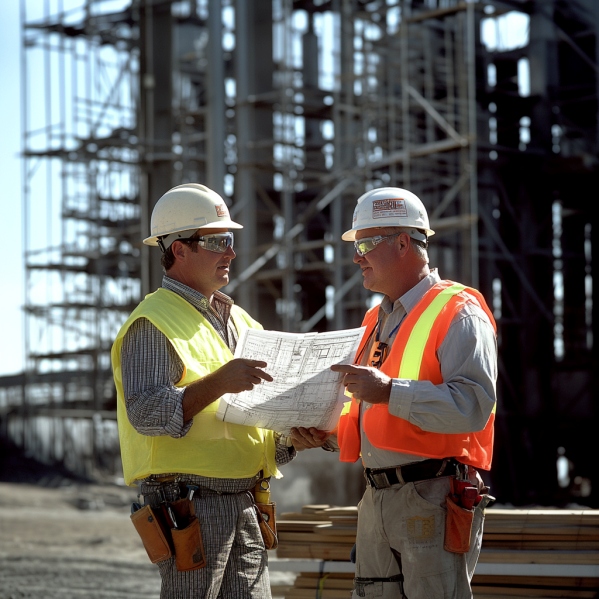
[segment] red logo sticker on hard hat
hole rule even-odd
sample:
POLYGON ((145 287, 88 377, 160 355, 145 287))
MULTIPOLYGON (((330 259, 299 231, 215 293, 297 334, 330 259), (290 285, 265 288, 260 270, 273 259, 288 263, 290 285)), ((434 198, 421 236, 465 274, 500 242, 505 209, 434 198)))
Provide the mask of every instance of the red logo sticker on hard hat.
POLYGON ((225 204, 217 204, 219 205, 215 205, 216 212, 218 217, 227 217, 228 215, 228 210, 225 204))
POLYGON ((372 217, 373 219, 389 217, 395 217, 406 218, 408 215, 405 200, 401 199, 380 199, 378 200, 374 200, 372 204, 372 217))

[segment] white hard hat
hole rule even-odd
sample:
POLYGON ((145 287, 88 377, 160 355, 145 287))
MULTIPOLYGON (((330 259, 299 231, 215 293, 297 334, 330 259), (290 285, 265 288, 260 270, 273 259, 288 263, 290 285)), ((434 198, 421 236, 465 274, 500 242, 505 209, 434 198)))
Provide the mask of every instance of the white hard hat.
POLYGON ((163 245, 165 249, 178 238, 189 237, 198 229, 211 228, 242 229, 243 226, 231 220, 228 208, 223 198, 217 193, 203 185, 195 183, 187 183, 175 187, 166 192, 155 204, 151 217, 151 236, 143 240, 144 244, 152 246, 163 245), (171 239, 165 238, 172 235, 171 239), (159 245, 159 240, 164 243, 159 245))
POLYGON ((404 189, 393 187, 384 187, 371 190, 363 194, 358 200, 354 211, 351 229, 342 234, 342 239, 346 241, 354 241, 356 232, 363 229, 390 227, 407 227, 409 236, 424 241, 435 232, 429 228, 428 214, 421 200, 413 193, 404 189))

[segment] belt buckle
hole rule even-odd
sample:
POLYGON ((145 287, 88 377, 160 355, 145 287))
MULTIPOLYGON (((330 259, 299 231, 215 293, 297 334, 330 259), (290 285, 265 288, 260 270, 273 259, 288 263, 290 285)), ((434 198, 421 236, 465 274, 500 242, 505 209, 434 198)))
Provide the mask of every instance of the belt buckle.
POLYGON ((369 472, 369 480, 372 486, 374 486, 376 490, 390 487, 391 485, 389 481, 385 472, 369 472))

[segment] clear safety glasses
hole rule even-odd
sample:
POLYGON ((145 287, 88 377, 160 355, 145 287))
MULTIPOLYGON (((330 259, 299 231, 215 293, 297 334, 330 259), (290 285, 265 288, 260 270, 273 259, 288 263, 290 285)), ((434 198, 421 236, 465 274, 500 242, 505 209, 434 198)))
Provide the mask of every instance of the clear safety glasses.
POLYGON ((378 245, 385 240, 391 238, 396 237, 402 233, 396 233, 389 235, 383 236, 379 235, 354 241, 355 249, 359 256, 363 256, 374 249, 378 245))
POLYGON ((234 234, 231 232, 225 232, 223 233, 217 233, 209 235, 183 239, 178 239, 178 241, 189 243, 197 242, 198 246, 206 250, 218 253, 225 253, 229 247, 233 248, 234 242, 234 234))

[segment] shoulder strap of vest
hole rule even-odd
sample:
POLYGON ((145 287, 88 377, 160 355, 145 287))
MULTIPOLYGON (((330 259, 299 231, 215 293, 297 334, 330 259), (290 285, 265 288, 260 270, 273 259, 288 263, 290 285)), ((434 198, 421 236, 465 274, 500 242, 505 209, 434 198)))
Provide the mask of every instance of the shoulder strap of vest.
POLYGON ((414 379, 418 378, 426 344, 436 319, 451 299, 465 289, 464 285, 447 281, 436 285, 429 290, 411 314, 411 318, 406 320, 405 325, 411 325, 407 342, 403 350, 403 355, 400 362, 399 378, 414 379))

